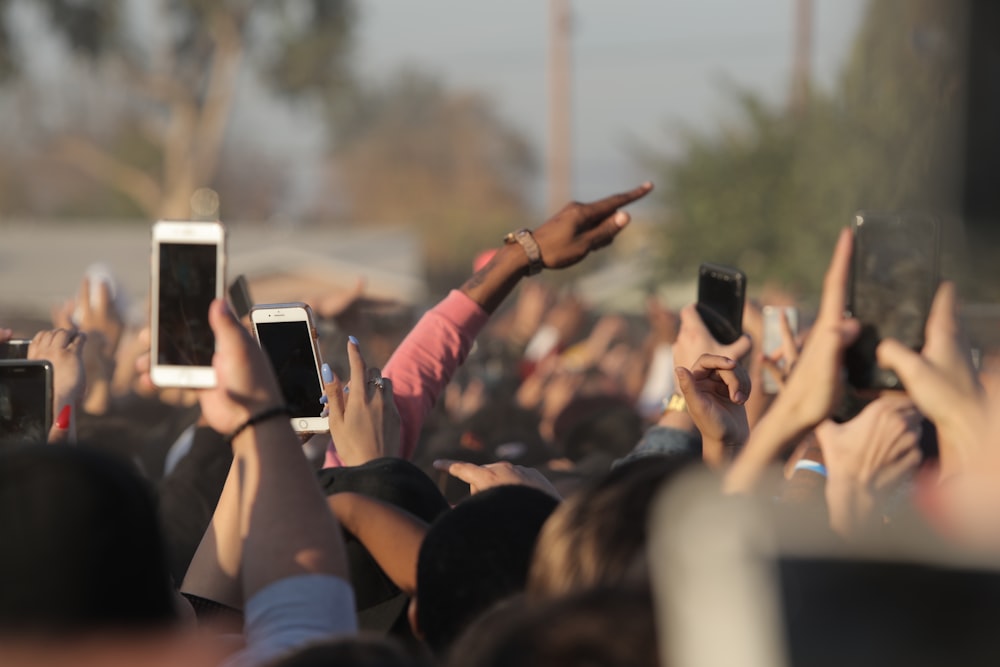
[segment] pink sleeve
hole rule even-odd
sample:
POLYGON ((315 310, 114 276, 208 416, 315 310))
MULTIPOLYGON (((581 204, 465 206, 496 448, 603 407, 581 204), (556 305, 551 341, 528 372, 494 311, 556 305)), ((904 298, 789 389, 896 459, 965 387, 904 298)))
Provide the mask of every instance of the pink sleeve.
MULTIPOLYGON (((489 315, 482 307, 459 290, 453 290, 448 296, 422 317, 396 350, 382 370, 382 374, 392 380, 395 402, 401 418, 402 428, 400 458, 410 459, 414 452, 424 420, 455 371, 465 360, 476 337, 489 319, 489 315)), ((341 465, 332 446, 327 452, 325 468, 341 465)))

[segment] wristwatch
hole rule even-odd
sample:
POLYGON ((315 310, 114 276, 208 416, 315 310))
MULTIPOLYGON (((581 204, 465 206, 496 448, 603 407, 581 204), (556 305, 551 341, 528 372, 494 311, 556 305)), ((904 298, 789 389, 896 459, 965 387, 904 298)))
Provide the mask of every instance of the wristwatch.
POLYGON ((679 394, 674 394, 668 399, 664 399, 663 404, 664 412, 686 412, 687 408, 686 401, 683 395, 679 394))
POLYGON ((519 243, 524 250, 529 260, 528 273, 529 276, 538 274, 544 267, 540 249, 530 230, 526 228, 522 228, 507 234, 504 238, 504 243, 507 244, 519 243))

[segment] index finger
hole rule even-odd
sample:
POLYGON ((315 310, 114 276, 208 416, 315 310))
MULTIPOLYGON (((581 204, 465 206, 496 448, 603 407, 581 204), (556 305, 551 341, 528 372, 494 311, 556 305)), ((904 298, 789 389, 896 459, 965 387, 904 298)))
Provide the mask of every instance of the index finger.
POLYGON ((629 191, 616 194, 583 205, 582 212, 588 219, 593 218, 595 223, 602 221, 619 209, 643 197, 653 189, 653 185, 649 180, 629 191))
POLYGON ((844 227, 839 236, 823 284, 823 289, 818 319, 828 323, 840 321, 844 317, 845 305, 845 294, 853 248, 853 240, 851 230, 844 227))
POLYGON ((478 486, 489 483, 493 476, 491 472, 481 466, 472 463, 443 459, 433 461, 433 467, 438 470, 442 470, 446 471, 451 475, 474 486, 478 486))

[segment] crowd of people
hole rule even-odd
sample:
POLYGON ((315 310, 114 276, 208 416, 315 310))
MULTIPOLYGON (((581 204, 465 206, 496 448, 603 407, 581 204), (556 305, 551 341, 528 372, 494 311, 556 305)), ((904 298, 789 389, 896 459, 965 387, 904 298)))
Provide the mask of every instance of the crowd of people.
MULTIPOLYGON (((0 463, 0 665, 355 665, 360 666, 679 665, 677 646, 690 652, 692 639, 667 630, 684 626, 685 604, 662 571, 670 558, 656 538, 664 490, 696 477, 712 498, 779 509, 780 521, 804 518, 835 545, 875 544, 901 530, 985 564, 1000 555, 1000 430, 988 362, 976 367, 958 323, 956 287, 941 282, 929 314, 922 351, 885 339, 878 345, 878 364, 897 373, 906 390, 861 396, 845 383, 843 357, 862 326, 844 313, 853 239, 846 229, 836 241, 813 323, 796 334, 783 319, 781 347, 764 355, 760 303, 747 303, 743 335, 732 344, 716 342, 692 304, 674 313, 651 296, 645 317, 591 313, 574 295, 557 292, 532 275, 574 266, 627 231, 627 205, 651 192, 649 184, 587 204, 571 203, 542 224, 495 249, 467 281, 418 318, 401 337, 368 321, 356 300, 319 313, 329 434, 299 436, 291 429, 272 367, 246 326, 221 299, 211 305, 216 387, 198 390, 156 387, 149 379, 149 329, 125 326, 106 283, 83 282, 76 302, 55 310, 52 329, 36 332, 0 330, 0 342, 19 335, 33 338, 27 356, 53 364, 53 424, 47 443, 6 444, 0 463), (765 373, 777 384, 774 394, 763 391, 765 373)), ((867 652, 893 665, 899 637, 888 633, 852 647, 861 665, 867 652)), ((853 598, 836 608, 860 614, 886 593, 858 578, 853 598)), ((808 637, 853 646, 848 623, 827 622, 808 637)), ((692 570, 684 594, 704 599, 692 570)), ((719 609, 738 606, 735 593, 718 597, 719 609)), ((949 642, 956 631, 938 626, 939 638, 949 642)), ((746 653, 728 664, 759 664, 746 653)), ((718 643, 727 643, 727 628, 714 628, 718 643)), ((697 557, 712 562, 711 545, 697 557)))

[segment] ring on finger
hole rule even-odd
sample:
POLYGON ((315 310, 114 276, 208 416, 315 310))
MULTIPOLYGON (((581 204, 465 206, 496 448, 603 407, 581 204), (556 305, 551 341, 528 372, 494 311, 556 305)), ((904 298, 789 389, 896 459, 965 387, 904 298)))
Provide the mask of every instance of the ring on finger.
POLYGON ((384 389, 384 384, 383 379, 380 375, 379 377, 373 377, 368 380, 368 384, 375 386, 379 390, 384 389))

